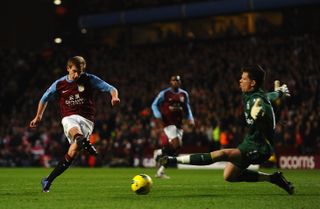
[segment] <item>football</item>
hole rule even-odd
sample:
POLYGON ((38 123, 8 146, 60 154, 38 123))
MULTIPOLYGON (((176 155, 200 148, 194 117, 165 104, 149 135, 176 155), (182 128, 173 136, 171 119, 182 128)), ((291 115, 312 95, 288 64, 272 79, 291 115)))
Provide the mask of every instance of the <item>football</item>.
POLYGON ((140 195, 144 195, 149 193, 151 189, 153 183, 151 177, 145 174, 140 174, 135 176, 134 176, 132 180, 131 186, 131 190, 137 194, 140 195))

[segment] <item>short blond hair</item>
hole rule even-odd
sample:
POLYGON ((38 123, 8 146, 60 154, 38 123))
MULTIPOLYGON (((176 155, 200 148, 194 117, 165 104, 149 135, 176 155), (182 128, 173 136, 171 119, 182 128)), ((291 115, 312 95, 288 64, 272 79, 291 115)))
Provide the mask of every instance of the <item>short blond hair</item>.
POLYGON ((86 67, 86 63, 85 59, 81 56, 75 56, 73 57, 68 59, 67 66, 68 67, 70 68, 73 64, 77 69, 78 69, 82 71, 84 71, 86 67))

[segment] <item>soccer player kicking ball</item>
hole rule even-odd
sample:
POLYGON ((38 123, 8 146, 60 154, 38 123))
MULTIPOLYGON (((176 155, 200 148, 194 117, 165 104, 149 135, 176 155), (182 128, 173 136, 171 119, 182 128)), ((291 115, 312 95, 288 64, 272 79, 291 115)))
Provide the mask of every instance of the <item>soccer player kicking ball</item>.
POLYGON ((49 192, 50 187, 54 179, 65 171, 69 167, 76 156, 82 149, 86 150, 92 155, 97 155, 97 151, 89 141, 89 137, 92 133, 94 126, 94 116, 95 112, 92 95, 92 91, 96 89, 102 92, 109 92, 112 98, 111 101, 112 106, 117 105, 120 101, 118 97, 118 92, 116 88, 102 80, 96 76, 85 72, 86 66, 86 62, 84 58, 80 56, 76 56, 69 59, 67 63, 67 67, 68 75, 65 76, 57 80, 49 87, 40 100, 35 118, 30 123, 30 127, 33 128, 37 127, 41 120, 49 100, 56 97, 58 100, 62 117, 62 123, 65 134, 69 141, 70 145, 69 149, 63 158, 58 164, 56 168, 52 171, 48 177, 42 179, 41 183, 43 192, 49 192))
POLYGON ((270 101, 282 96, 290 96, 288 89, 286 85, 281 86, 277 85, 274 92, 266 93, 261 89, 264 82, 265 72, 259 65, 242 67, 242 75, 240 81, 240 88, 243 93, 244 111, 245 117, 249 130, 242 143, 237 148, 231 149, 222 149, 209 153, 195 154, 179 157, 165 156, 160 159, 160 163, 165 166, 178 163, 196 165, 207 165, 221 161, 227 161, 228 163, 224 170, 224 179, 229 182, 257 182, 266 181, 277 185, 285 190, 291 195, 294 193, 294 188, 292 184, 285 179, 282 173, 278 171, 272 174, 263 173, 258 171, 254 171, 247 169, 250 164, 261 164, 268 160, 273 152, 273 149, 270 143, 273 139, 275 127, 275 119, 273 110, 270 101))

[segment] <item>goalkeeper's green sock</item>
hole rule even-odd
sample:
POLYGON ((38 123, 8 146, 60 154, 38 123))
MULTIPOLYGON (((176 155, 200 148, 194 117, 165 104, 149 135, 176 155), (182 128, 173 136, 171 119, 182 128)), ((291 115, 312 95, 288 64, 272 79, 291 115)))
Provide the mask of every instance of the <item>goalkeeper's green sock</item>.
POLYGON ((184 156, 177 157, 177 162, 180 163, 184 164, 199 165, 209 165, 213 163, 213 161, 210 153, 202 153, 198 154, 195 154, 184 156))

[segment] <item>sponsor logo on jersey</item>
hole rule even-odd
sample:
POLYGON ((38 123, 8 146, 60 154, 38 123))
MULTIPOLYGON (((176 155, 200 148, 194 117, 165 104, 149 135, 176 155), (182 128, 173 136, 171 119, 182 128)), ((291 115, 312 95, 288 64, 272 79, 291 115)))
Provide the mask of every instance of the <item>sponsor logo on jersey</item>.
POLYGON ((74 94, 76 95, 70 95, 68 99, 66 101, 65 99, 65 104, 69 106, 80 105, 84 104, 84 98, 81 98, 79 94, 74 94))

